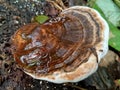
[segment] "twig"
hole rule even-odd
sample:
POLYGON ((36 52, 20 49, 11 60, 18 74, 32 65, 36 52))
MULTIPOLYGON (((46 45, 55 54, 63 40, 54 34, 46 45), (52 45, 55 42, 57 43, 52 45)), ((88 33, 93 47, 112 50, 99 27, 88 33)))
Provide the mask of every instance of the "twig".
POLYGON ((68 86, 81 90, 88 90, 83 88, 82 88, 78 86, 70 84, 71 83, 65 83, 66 86, 68 86))

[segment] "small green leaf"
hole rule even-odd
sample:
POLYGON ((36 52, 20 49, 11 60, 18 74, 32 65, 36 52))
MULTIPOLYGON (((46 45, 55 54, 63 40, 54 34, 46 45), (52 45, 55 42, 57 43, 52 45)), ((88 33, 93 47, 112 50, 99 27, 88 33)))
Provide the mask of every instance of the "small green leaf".
POLYGON ((117 79, 114 81, 116 86, 120 86, 120 79, 117 79))
POLYGON ((39 15, 35 17, 35 21, 40 22, 38 23, 42 24, 48 20, 49 19, 48 16, 43 15, 39 15))
POLYGON ((119 85, 120 83, 120 78, 118 81, 119 85))
MULTIPOLYGON (((102 16, 105 20, 106 18, 107 23, 108 22, 110 29, 109 43, 110 46, 119 51, 120 51, 120 31, 117 27, 113 25, 113 22, 112 24, 106 16, 104 12, 105 11, 102 11, 101 7, 98 6, 98 4, 95 4, 94 7, 98 12, 99 10, 99 12, 102 16)), ((103 3, 104 3, 104 2, 103 1, 103 3)))
POLYGON ((34 59, 28 64, 27 68, 29 68, 35 66, 36 66, 36 64, 40 61, 38 60, 34 59))

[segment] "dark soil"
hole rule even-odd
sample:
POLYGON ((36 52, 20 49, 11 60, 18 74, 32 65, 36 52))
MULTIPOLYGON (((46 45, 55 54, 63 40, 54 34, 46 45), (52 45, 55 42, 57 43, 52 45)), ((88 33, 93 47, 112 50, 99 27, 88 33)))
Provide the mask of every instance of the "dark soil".
MULTIPOLYGON (((110 63, 106 66, 107 65, 103 62, 101 62, 105 64, 104 66, 102 63, 97 72, 88 78, 80 82, 76 83, 55 84, 45 81, 37 80, 27 75, 21 70, 19 69, 14 61, 13 57, 11 53, 11 44, 10 39, 11 37, 17 29, 23 25, 24 25, 31 22, 31 20, 33 17, 42 13, 44 13, 43 6, 44 0, 0 0, 0 90, 98 90, 96 89, 105 90, 120 90, 120 85, 116 85, 116 83, 114 83, 115 80, 120 79, 120 69, 119 56, 117 56, 114 52, 114 54, 109 53, 108 57, 103 59, 109 60, 111 56, 111 58, 113 58, 110 63), (116 62, 116 57, 118 57, 117 60, 116 62)), ((86 0, 81 0, 81 2, 79 2, 76 0, 75 0, 74 5, 75 3, 80 4, 85 4, 86 0)), ((72 3, 68 2, 64 0, 65 4, 71 4, 72 6, 72 3)), ((71 1, 73 0, 69 0, 71 1)))

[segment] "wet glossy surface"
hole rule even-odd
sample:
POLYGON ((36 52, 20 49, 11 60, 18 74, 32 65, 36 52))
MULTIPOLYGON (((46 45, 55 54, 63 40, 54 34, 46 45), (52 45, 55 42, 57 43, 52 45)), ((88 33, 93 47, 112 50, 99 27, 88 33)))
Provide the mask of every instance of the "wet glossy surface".
POLYGON ((13 36, 12 39, 12 44, 14 57, 16 61, 20 67, 31 72, 41 73, 47 74, 56 70, 61 69, 65 71, 71 71, 73 70, 81 64, 81 63, 86 62, 90 54, 95 52, 94 50, 93 52, 94 45, 98 43, 100 41, 101 37, 99 37, 100 32, 99 31, 100 27, 96 21, 93 18, 90 13, 81 10, 81 11, 76 10, 70 11, 72 10, 68 10, 66 11, 65 11, 60 14, 61 17, 62 18, 57 21, 49 22, 47 22, 41 25, 37 23, 31 23, 22 27, 18 30, 16 32, 13 36))

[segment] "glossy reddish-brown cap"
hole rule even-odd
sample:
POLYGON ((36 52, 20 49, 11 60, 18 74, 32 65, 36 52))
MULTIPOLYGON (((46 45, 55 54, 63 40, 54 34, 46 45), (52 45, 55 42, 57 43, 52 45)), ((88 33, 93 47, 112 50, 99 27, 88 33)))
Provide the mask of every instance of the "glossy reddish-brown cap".
POLYGON ((24 72, 30 75, 34 78, 38 79, 45 80, 56 83, 72 82, 76 82, 82 80, 86 78, 90 75, 95 72, 102 57, 107 53, 108 47, 108 38, 109 28, 107 23, 96 10, 83 6, 75 6, 64 10, 60 13, 59 17, 56 17, 56 21, 51 21, 51 20, 43 24, 33 23, 32 23, 25 25, 16 31, 16 33, 12 36, 11 41, 12 39, 12 51, 16 62, 19 67, 24 70, 24 72))

